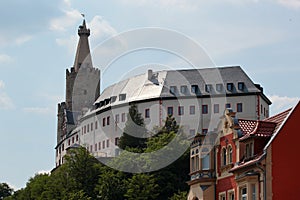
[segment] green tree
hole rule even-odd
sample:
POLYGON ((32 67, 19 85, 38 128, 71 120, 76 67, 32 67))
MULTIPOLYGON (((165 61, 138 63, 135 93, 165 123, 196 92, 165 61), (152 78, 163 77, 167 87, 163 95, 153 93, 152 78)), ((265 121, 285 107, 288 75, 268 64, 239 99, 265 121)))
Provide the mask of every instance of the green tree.
POLYGON ((13 189, 9 187, 10 186, 6 183, 0 183, 0 199, 5 199, 3 198, 8 197, 12 195, 13 191, 13 189))
POLYGON ((186 200, 187 198, 187 191, 182 192, 178 191, 180 192, 174 194, 173 196, 168 199, 170 200, 186 200))
POLYGON ((146 146, 147 135, 147 131, 145 127, 144 120, 141 116, 141 113, 138 112, 138 107, 134 104, 132 104, 129 109, 129 111, 127 115, 127 119, 123 134, 120 139, 119 146, 121 149, 125 149, 129 151, 133 151, 135 152, 140 150, 135 150, 136 148, 139 149, 144 149, 146 146))
POLYGON ((128 180, 128 184, 127 191, 124 196, 130 200, 150 200, 154 199, 156 200, 158 195, 159 195, 158 190, 158 185, 154 176, 153 175, 145 174, 135 174, 128 180))

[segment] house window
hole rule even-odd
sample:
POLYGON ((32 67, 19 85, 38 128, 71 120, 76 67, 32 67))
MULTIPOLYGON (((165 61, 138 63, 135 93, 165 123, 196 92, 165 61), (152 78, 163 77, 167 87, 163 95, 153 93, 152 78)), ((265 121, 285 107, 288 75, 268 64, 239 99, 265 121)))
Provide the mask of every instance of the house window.
POLYGON ((231 104, 230 103, 226 103, 225 107, 227 108, 231 108, 231 104))
POLYGON ((239 199, 243 200, 247 200, 247 187, 244 187, 240 189, 240 194, 241 198, 239 199))
POLYGON ((106 147, 109 148, 109 140, 107 138, 106 143, 106 147))
POLYGON ((214 113, 219 113, 219 104, 214 104, 213 110, 214 108, 214 113))
POLYGON ((91 123, 90 127, 91 125, 91 131, 93 131, 93 123, 91 123))
POLYGON ((222 92, 223 90, 223 84, 216 84, 216 89, 218 92, 222 92))
POLYGON ((173 107, 167 107, 167 114, 169 115, 173 115, 173 107))
POLYGON ((244 89, 244 82, 238 82, 238 90, 243 91, 244 89))
POLYGON ((191 88, 191 92, 197 94, 199 92, 198 85, 192 85, 191 88))
POLYGON ((261 103, 261 114, 263 114, 263 105, 261 103))
POLYGON ((93 145, 90 145, 90 152, 93 152, 93 145))
POLYGON ((106 122, 107 125, 110 125, 110 116, 108 116, 106 122))
POLYGON ((229 164, 233 162, 232 159, 232 148, 230 145, 228 148, 228 162, 229 164))
POLYGON ((207 134, 208 133, 208 129, 202 129, 202 134, 207 134))
POLYGON ((210 84, 206 84, 205 86, 205 90, 208 94, 209 93, 212 91, 212 85, 210 84))
POLYGON ((266 116, 266 108, 264 106, 264 116, 266 116))
POLYGON ((117 98, 117 96, 112 96, 111 99, 111 103, 115 102, 117 98))
POLYGON ((170 92, 171 94, 175 94, 176 92, 176 86, 170 86, 170 92))
POLYGON ((243 107, 242 103, 237 103, 237 112, 243 112, 243 107))
POLYGON ((99 128, 98 127, 98 122, 96 120, 95 125, 95 129, 99 128))
POLYGON ((89 132, 89 124, 87 124, 87 132, 89 132))
POLYGON ((194 115, 195 113, 195 106, 193 105, 191 106, 190 107, 190 115, 194 115))
POLYGON ((186 92, 187 94, 187 86, 185 85, 181 86, 180 89, 181 93, 185 94, 186 92))
POLYGON ((228 196, 229 200, 235 200, 234 195, 234 191, 230 191, 229 193, 228 191, 228 196))
POLYGON ((150 109, 148 108, 146 109, 145 110, 145 118, 150 118, 150 109))
POLYGON ((226 200, 226 196, 225 193, 220 193, 219 195, 219 199, 222 200, 226 200))
POLYGON ((102 141, 102 149, 106 148, 105 147, 105 141, 102 141))
POLYGON ((178 109, 178 115, 184 115, 184 106, 179 106, 178 109))
POLYGON ((202 170, 208 170, 209 168, 209 164, 210 160, 209 156, 209 152, 205 152, 205 154, 202 159, 202 170))
POLYGON ((122 113, 121 117, 121 121, 124 122, 125 122, 125 113, 122 113))
POLYGON ((94 151, 97 151, 97 143, 95 143, 94 147, 94 151))
POLYGON ((119 123, 119 114, 116 114, 115 117, 115 123, 119 123))
POLYGON ((62 151, 64 151, 64 142, 62 145, 62 151))
POLYGON ((70 139, 68 139, 68 146, 70 146, 70 139))
POLYGON ((98 150, 101 150, 101 142, 98 142, 98 150))
POLYGON ((106 122, 106 118, 103 118, 102 121, 103 128, 104 127, 106 123, 104 122, 106 122))
POLYGON ((74 137, 72 137, 72 144, 74 144, 74 137))
POLYGON ((233 83, 227 83, 227 90, 229 91, 233 91, 233 83))
POLYGON ((119 101, 124 101, 126 98, 126 94, 119 94, 119 101))
POLYGON ((115 145, 118 146, 119 144, 119 137, 116 137, 115 140, 115 145))
POLYGON ((80 140, 79 139, 79 136, 77 134, 76 136, 76 141, 80 140))
POLYGON ((223 148, 222 151, 222 163, 224 167, 227 163, 226 161, 228 160, 226 160, 227 156, 227 152, 225 148, 223 148))
POLYGON ((195 129, 190 129, 189 134, 190 132, 190 136, 194 136, 195 134, 195 129))
POLYGON ((252 200, 256 200, 257 193, 256 190, 256 185, 255 184, 251 184, 252 196, 252 200))
POLYGON ((86 133, 86 124, 84 127, 84 133, 86 133))
POLYGON ((208 105, 202 105, 202 114, 208 114, 208 105))

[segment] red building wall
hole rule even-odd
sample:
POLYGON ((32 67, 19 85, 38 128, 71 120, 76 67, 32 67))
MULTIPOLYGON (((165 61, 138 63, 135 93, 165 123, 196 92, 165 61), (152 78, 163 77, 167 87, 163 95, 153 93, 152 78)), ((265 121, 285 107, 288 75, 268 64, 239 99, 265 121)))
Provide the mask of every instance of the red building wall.
POLYGON ((282 127, 280 131, 274 139, 272 143, 272 175, 273 179, 272 182, 273 200, 278 200, 287 199, 291 200, 295 199, 299 199, 300 177, 299 169, 300 169, 299 161, 300 157, 300 131, 299 127, 300 121, 300 107, 299 102, 285 123, 282 127))

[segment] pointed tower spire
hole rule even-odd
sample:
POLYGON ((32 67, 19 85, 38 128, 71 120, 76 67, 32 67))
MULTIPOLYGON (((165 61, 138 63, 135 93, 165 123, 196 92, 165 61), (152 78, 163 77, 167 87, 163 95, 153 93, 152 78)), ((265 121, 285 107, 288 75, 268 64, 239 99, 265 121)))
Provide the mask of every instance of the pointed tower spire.
POLYGON ((88 38, 90 34, 90 29, 87 29, 85 20, 84 18, 82 25, 79 26, 78 30, 79 40, 76 53, 74 65, 75 71, 78 72, 80 67, 92 67, 92 61, 90 53, 89 43, 88 38))

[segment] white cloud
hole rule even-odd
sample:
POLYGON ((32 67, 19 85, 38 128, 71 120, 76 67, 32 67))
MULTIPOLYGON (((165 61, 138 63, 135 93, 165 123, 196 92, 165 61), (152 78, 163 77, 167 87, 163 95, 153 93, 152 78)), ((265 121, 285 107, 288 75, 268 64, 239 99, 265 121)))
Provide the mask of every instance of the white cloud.
POLYGON ((73 53, 72 54, 75 52, 77 43, 76 42, 78 39, 76 35, 72 35, 67 38, 58 38, 57 37, 56 42, 58 45, 66 47, 68 49, 69 53, 73 53))
POLYGON ((50 22, 50 30, 57 31, 66 31, 69 27, 73 27, 76 23, 80 19, 82 18, 81 14, 78 10, 70 8, 70 10, 64 10, 64 15, 60 17, 53 19, 50 22))
POLYGON ((279 113, 296 105, 300 99, 299 97, 289 97, 285 96, 271 95, 270 98, 273 104, 271 106, 271 115, 273 115, 279 113))
POLYGON ((5 64, 12 62, 13 61, 12 57, 8 56, 10 55, 4 54, 0 54, 0 63, 7 63, 5 64))
POLYGON ((4 90, 5 86, 5 84, 1 79, 0 81, 0 110, 4 110, 13 109, 14 107, 14 105, 10 97, 6 94, 4 90))
POLYGON ((20 37, 16 38, 14 43, 18 45, 20 45, 32 39, 32 36, 28 35, 24 35, 22 36, 18 36, 20 37))
POLYGON ((295 9, 300 9, 300 0, 278 0, 278 3, 284 6, 295 9))

